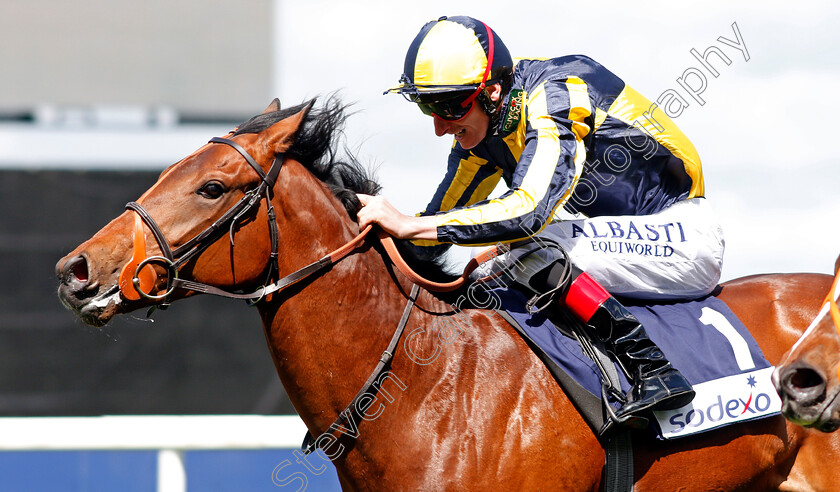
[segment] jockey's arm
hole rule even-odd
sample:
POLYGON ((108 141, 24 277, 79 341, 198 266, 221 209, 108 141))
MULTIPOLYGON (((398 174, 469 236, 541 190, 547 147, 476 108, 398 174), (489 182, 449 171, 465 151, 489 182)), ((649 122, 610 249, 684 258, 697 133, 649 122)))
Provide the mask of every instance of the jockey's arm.
POLYGON ((520 239, 542 228, 557 208, 567 201, 573 190, 585 159, 584 136, 592 130, 584 120, 592 113, 585 83, 576 78, 571 78, 561 84, 540 84, 528 97, 526 105, 530 138, 523 138, 527 143, 517 166, 512 189, 497 199, 479 201, 490 193, 501 175, 495 166, 455 145, 450 156, 449 171, 428 210, 442 211, 432 215, 408 216, 401 213, 382 197, 358 195, 364 206, 358 215, 360 227, 376 222, 394 237, 466 245, 483 245, 520 239), (565 97, 573 104, 553 108, 549 102, 563 97, 548 97, 548 92, 565 91, 583 92, 576 98, 565 97), (470 187, 462 185, 480 177, 481 184, 488 182, 494 186, 478 186, 483 192, 475 194, 461 206, 456 206, 470 187), (456 180, 460 186, 451 186, 456 180))
POLYGON ((392 236, 402 239, 408 239, 437 240, 437 226, 434 216, 409 216, 401 213, 389 202, 384 197, 361 194, 357 194, 363 206, 357 215, 360 229, 364 229, 367 225, 376 223, 392 236))
POLYGON ((518 240, 538 232, 550 221, 554 211, 568 200, 582 170, 586 155, 583 139, 591 130, 585 119, 591 114, 589 98, 582 80, 570 78, 567 82, 541 83, 526 96, 525 109, 527 125, 520 123, 521 139, 505 141, 514 155, 520 155, 512 177, 510 190, 497 198, 481 201, 468 206, 458 207, 436 216, 439 240, 461 245, 478 246, 518 240), (562 96, 572 90, 583 93, 574 97, 562 96), (511 142, 521 142, 523 147, 519 147, 511 142), (567 90, 566 86, 579 87, 567 90))

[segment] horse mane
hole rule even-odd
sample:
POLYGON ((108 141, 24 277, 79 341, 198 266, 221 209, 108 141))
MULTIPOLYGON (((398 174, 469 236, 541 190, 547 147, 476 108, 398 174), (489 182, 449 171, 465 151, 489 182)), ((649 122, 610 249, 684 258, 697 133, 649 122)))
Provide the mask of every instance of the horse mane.
MULTIPOLYGON (((358 160, 344 142, 344 129, 348 107, 334 93, 319 107, 311 107, 287 155, 293 157, 325 184, 344 206, 350 218, 355 221, 361 204, 355 193, 375 195, 381 191, 381 187, 369 169, 358 160)), ((395 240, 396 245, 403 257, 414 270, 433 281, 449 281, 457 277, 448 270, 444 254, 446 247, 419 247, 407 240, 395 240)), ((259 133, 272 125, 301 111, 314 103, 315 99, 295 106, 257 115, 244 122, 234 131, 234 135, 246 133, 259 133)))

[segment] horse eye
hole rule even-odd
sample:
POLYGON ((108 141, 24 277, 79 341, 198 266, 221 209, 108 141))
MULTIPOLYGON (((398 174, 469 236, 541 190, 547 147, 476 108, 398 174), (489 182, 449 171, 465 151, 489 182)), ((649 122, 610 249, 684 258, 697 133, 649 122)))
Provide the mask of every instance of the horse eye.
POLYGON ((211 181, 204 184, 196 193, 206 198, 211 199, 216 199, 220 197, 226 190, 223 184, 217 181, 211 181))

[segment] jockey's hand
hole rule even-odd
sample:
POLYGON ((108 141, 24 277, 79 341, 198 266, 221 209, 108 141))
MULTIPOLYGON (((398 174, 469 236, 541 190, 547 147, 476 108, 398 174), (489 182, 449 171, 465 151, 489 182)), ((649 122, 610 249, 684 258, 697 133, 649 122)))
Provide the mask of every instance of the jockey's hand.
POLYGON ((383 197, 363 194, 356 194, 363 206, 357 214, 360 230, 371 224, 377 224, 394 237, 404 239, 426 239, 437 240, 437 229, 433 216, 424 217, 408 216, 401 213, 383 197))

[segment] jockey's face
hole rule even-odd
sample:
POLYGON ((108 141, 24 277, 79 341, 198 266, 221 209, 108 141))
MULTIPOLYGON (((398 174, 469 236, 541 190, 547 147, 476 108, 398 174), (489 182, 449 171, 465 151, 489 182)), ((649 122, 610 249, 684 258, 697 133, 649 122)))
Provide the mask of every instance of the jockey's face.
MULTIPOLYGON (((471 149, 478 145, 484 138, 487 134, 489 128, 490 120, 489 116, 483 111, 477 101, 473 101, 470 111, 461 119, 454 121, 445 120, 435 115, 433 117, 436 136, 442 136, 448 134, 454 135, 456 141, 465 149, 471 149)), ((498 102, 501 96, 501 89, 499 84, 495 84, 487 88, 490 99, 494 102, 498 102)))
POLYGON ((434 115, 434 122, 435 132, 437 136, 442 136, 446 134, 452 134, 464 149, 471 149, 480 143, 486 135, 489 127, 489 117, 480 109, 475 102, 468 114, 462 118, 456 121, 448 121, 434 115))

